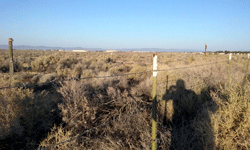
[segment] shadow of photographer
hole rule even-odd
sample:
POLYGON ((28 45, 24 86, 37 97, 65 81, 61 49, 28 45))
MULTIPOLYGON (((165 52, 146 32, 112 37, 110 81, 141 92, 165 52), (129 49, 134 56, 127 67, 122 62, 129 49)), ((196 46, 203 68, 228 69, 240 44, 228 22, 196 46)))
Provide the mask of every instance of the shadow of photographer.
POLYGON ((215 112, 217 106, 211 97, 209 93, 209 89, 205 88, 201 90, 201 94, 197 95, 194 91, 186 89, 185 83, 182 79, 178 79, 175 85, 171 85, 169 89, 167 89, 162 99, 165 100, 165 109, 163 121, 163 126, 170 127, 171 133, 171 144, 170 149, 176 150, 177 149, 214 149, 214 136, 213 131, 211 125, 211 120, 209 114, 215 112), (173 106, 173 112, 168 112, 167 105, 169 100, 172 100, 173 106), (169 115, 166 113, 173 113, 171 118, 166 117, 169 115))

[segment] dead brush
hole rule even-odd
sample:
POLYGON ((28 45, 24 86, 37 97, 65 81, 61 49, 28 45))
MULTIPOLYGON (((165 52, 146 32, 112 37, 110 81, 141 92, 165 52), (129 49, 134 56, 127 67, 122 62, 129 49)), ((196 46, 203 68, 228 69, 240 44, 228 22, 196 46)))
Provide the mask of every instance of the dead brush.
MULTIPOLYGON (((115 147, 119 148, 138 149, 151 147, 146 143, 150 142, 150 119, 150 112, 146 109, 141 113, 131 115, 127 117, 122 117, 132 112, 137 110, 144 105, 143 101, 137 98, 124 88, 115 85, 118 84, 110 84, 99 88, 85 84, 78 82, 68 84, 67 82, 60 90, 64 99, 62 104, 58 105, 62 113, 62 118, 65 124, 65 129, 73 133, 70 137, 75 136, 87 129, 94 127, 111 120, 117 119, 109 125, 95 129, 94 131, 88 134, 88 136, 84 135, 75 141, 74 145, 83 149, 111 149, 115 147), (80 142, 85 139, 89 139, 86 141, 80 142), (99 144, 92 144, 98 141, 99 144), (99 134, 102 138, 95 135, 99 134), (124 118, 119 119, 120 117, 124 118)), ((56 137, 59 131, 56 133, 52 133, 46 138, 41 146, 46 146, 53 143, 53 141, 49 142, 52 136, 56 137)), ((167 137, 163 137, 161 141, 165 141, 167 137)), ((65 143, 64 145, 58 149, 65 148, 65 143)), ((166 143, 163 147, 167 147, 166 143)), ((56 141, 62 141, 61 139, 56 141)), ((68 148, 71 146, 66 146, 68 148)))
MULTIPOLYGON (((0 63, 0 72, 5 73, 9 72, 9 69, 10 65, 9 60, 6 60, 0 63)), ((22 70, 22 66, 20 62, 18 61, 14 61, 14 71, 16 72, 20 72, 22 70)))
MULTIPOLYGON (((134 67, 128 72, 131 73, 146 72, 147 71, 147 67, 138 65, 137 64, 132 66, 134 67)), ((146 73, 143 73, 139 74, 132 74, 128 76, 130 79, 141 81, 145 79, 146 79, 146 78, 148 74, 146 73)))
MULTIPOLYGON (((72 138, 85 130, 101 125, 107 121, 116 120, 104 126, 99 127, 89 133, 82 136, 78 139, 49 149, 151 149, 151 110, 147 108, 140 112, 129 115, 128 114, 150 104, 152 87, 152 73, 143 73, 129 76, 106 78, 93 78, 85 80, 65 82, 61 89, 49 94, 39 95, 20 94, 20 91, 8 92, 0 92, 0 106, 1 118, 0 129, 8 133, 0 134, 3 140, 8 140, 8 136, 14 140, 16 136, 22 137, 15 141, 23 144, 14 146, 33 150, 42 140, 41 146, 46 146, 72 138), (53 126, 55 122, 54 118, 61 118, 58 116, 59 110, 64 120, 60 125, 53 126), (63 100, 61 104, 55 103, 58 99, 63 100)), ((158 114, 158 141, 159 149, 249 149, 249 97, 249 86, 246 80, 242 81, 247 73, 246 68, 246 57, 233 56, 230 75, 232 82, 231 89, 228 84, 228 62, 205 66, 165 71, 158 74, 157 79, 157 98, 161 100, 167 89, 179 79, 183 79, 186 83, 186 87, 191 89, 198 95, 198 101, 182 103, 187 112, 191 112, 195 109, 195 115, 188 120, 184 116, 178 125, 174 123, 175 113, 173 100, 167 101, 167 114, 164 114, 165 108, 160 104, 158 114), (165 84, 169 75, 169 85, 165 84), (200 107, 191 107, 195 103, 200 107), (162 118, 166 115, 167 121, 162 118), (218 107, 212 109, 214 105, 218 107)), ((89 53, 84 54, 35 51, 18 51, 15 56, 22 58, 20 63, 26 63, 22 59, 28 56, 34 60, 32 70, 26 74, 21 74, 22 70, 15 76, 21 76, 10 82, 11 76, 6 73, 0 73, 1 86, 13 85, 14 81, 37 83, 53 80, 53 72, 56 79, 74 77, 81 74, 81 78, 99 76, 109 76, 122 73, 131 73, 152 70, 152 53, 146 53, 117 53, 114 58, 117 63, 105 63, 106 59, 111 58, 110 54, 102 53, 89 53), (132 56, 140 58, 140 63, 135 57, 133 61, 132 56)), ((218 62, 220 60, 228 60, 228 55, 208 55, 204 59, 204 55, 196 54, 159 53, 159 69, 169 69, 187 67, 203 64, 218 62)), ((1 62, 9 63, 7 50, 2 56, 1 62)), ((32 93, 39 93, 46 88, 42 89, 32 93)), ((53 90, 52 85, 48 91, 53 90)))
POLYGON ((20 100, 22 96, 22 95, 21 91, 17 92, 14 94, 11 93, 15 91, 13 90, 11 91, 7 89, 8 90, 2 90, 0 94, 0 100, 1 98, 0 105, 0 132, 1 132, 0 136, 0 140, 3 140, 8 138, 14 135, 15 134, 19 136, 22 136, 23 134, 23 130, 24 130, 20 123, 20 112, 21 108, 19 99, 20 100))
MULTIPOLYGON (((52 143, 58 143, 63 142, 70 139, 73 135, 72 131, 71 130, 67 130, 61 126, 54 126, 51 130, 51 131, 45 139, 40 143, 39 147, 42 148, 46 147, 46 146, 51 144, 52 143)), ((50 150, 55 149, 55 148, 59 150, 72 149, 77 149, 78 146, 74 139, 73 141, 62 144, 61 144, 58 146, 47 148, 45 149, 50 150)))
POLYGON ((242 88, 243 88, 240 84, 235 84, 231 87, 226 87, 221 91, 222 95, 228 95, 225 97, 220 97, 220 95, 216 96, 215 99, 218 104, 219 104, 220 108, 213 116, 212 114, 212 121, 214 132, 215 138, 216 136, 215 144, 218 149, 248 149, 250 146, 248 141, 250 140, 249 136, 250 130, 250 121, 248 117, 250 112, 249 101, 250 94, 249 89, 250 89, 248 84, 244 89, 244 94, 238 94, 238 90, 242 88))
POLYGON ((49 70, 54 70, 55 67, 54 66, 60 59, 59 57, 51 55, 47 56, 41 56, 36 59, 36 60, 31 62, 32 71, 33 70, 39 72, 45 72, 49 70))
POLYGON ((9 89, 1 91, 0 96, 1 100, 0 103, 0 132, 1 132, 0 136, 0 140, 4 141, 9 144, 12 148, 17 149, 23 148, 28 149, 33 149, 38 146, 41 139, 44 138, 44 135, 56 121, 55 120, 61 118, 57 115, 57 105, 56 99, 54 96, 43 93, 34 96, 32 90, 26 89, 14 89, 10 90, 9 89))

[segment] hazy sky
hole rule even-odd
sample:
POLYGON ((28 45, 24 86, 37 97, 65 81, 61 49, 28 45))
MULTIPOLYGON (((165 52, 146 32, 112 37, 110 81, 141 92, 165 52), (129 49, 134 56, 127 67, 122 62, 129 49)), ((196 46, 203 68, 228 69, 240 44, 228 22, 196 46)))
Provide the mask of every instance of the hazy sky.
POLYGON ((14 38, 14 45, 51 46, 73 47, 78 46, 88 48, 105 48, 109 49, 128 48, 167 48, 204 50, 204 43, 208 43, 208 51, 221 50, 250 50, 250 0, 209 0, 205 1, 201 0, 170 0, 172 1, 164 0, 105 0, 73 0, 69 1, 59 0, 0 0, 0 44, 8 44, 8 38, 14 38))

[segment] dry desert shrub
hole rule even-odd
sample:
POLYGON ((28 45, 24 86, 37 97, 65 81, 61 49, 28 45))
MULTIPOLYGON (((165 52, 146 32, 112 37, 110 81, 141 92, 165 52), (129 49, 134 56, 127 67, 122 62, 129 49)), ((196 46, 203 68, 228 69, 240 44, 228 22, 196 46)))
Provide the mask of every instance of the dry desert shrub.
POLYGON ((84 65, 80 63, 76 64, 72 73, 72 76, 75 77, 79 76, 82 72, 84 68, 84 65))
MULTIPOLYGON (((51 144, 52 143, 58 143, 63 142, 70 139, 73 135, 72 131, 69 131, 64 128, 61 126, 54 126, 51 130, 51 131, 46 138, 40 144, 40 146, 41 148, 46 147, 46 146, 51 144)), ((77 146, 75 140, 72 140, 74 141, 63 143, 65 144, 59 144, 61 145, 47 148, 45 149, 58 149, 62 150, 69 149, 77 149, 77 146)))
MULTIPOLYGON (((40 146, 46 146, 55 142, 49 139, 57 139, 56 141, 63 141, 62 139, 68 139, 68 136, 72 137, 77 135, 85 130, 89 129, 110 120, 117 119, 117 120, 104 127, 100 127, 89 133, 81 137, 73 143, 74 147, 78 147, 82 149, 112 149, 117 148, 140 149, 145 148, 147 149, 151 146, 147 144, 150 142, 150 114, 147 109, 137 114, 122 118, 121 117, 132 112, 145 105, 143 101, 130 94, 129 90, 119 84, 107 83, 103 83, 103 86, 94 86, 87 83, 76 82, 72 83, 66 83, 60 90, 60 92, 63 96, 63 103, 58 105, 62 113, 62 118, 65 125, 63 130, 65 130, 64 134, 59 134, 63 131, 51 132, 40 146), (97 142, 100 144, 93 144, 97 142), (97 134, 101 137, 96 136, 97 134)), ((161 139, 163 143, 163 148, 170 145, 166 143, 168 136, 163 136, 161 139)), ((69 145, 64 144, 58 149, 70 148, 71 142, 69 145)), ((160 134, 164 135, 163 130, 160 134)))
MULTIPOLYGON (((150 107, 127 117, 123 117, 140 108, 151 104, 152 80, 152 72, 119 77, 97 78, 63 83, 58 91, 52 85, 41 87, 25 93, 26 89, 10 91, 0 91, 1 123, 1 131, 8 132, 1 135, 2 141, 10 141, 15 148, 33 149, 39 146, 45 146, 66 140, 78 135, 84 131, 110 120, 118 119, 81 136, 77 139, 50 149, 134 149, 151 149, 151 111, 150 107), (59 114, 64 119, 61 123, 59 114), (63 102, 58 104, 59 99, 63 102), (45 88, 46 92, 41 93, 45 88)), ((229 73, 228 62, 197 67, 192 66, 228 60, 228 55, 205 55, 196 54, 158 53, 158 69, 188 68, 158 72, 157 81, 157 98, 162 101, 165 94, 170 93, 183 97, 181 93, 171 92, 170 87, 174 87, 178 79, 185 81, 186 90, 195 95, 196 99, 186 95, 179 103, 181 112, 176 111, 176 99, 163 100, 158 106, 158 149, 249 149, 249 123, 248 119, 249 113, 248 103, 249 99, 249 73, 246 72, 246 56, 233 56, 229 73)), ((126 73, 132 73, 152 70, 152 53, 117 53, 113 56, 105 53, 68 53, 32 51, 19 51, 15 55, 21 65, 29 65, 24 58, 28 56, 34 59, 32 71, 26 73, 22 70, 11 78, 9 74, 0 73, 0 82, 2 86, 12 85, 16 82, 21 83, 42 83, 56 79, 102 76, 108 76, 126 73)), ((8 53, 3 53, 0 62, 8 62, 8 53)), ((5 63, 0 64, 6 67, 5 63)))
POLYGON ((48 74, 45 74, 40 76, 38 82, 36 83, 42 83, 49 82, 56 79, 57 75, 58 74, 52 73, 48 74))
MULTIPOLYGON (((144 72, 148 71, 146 66, 141 66, 137 64, 135 64, 134 66, 133 64, 133 68, 128 72, 131 73, 135 73, 144 72)), ((145 73, 142 73, 138 74, 132 74, 128 76, 129 78, 135 80, 142 81, 150 74, 145 73)))
POLYGON ((31 95, 29 91, 27 90, 16 90, 18 91, 12 90, 7 90, 2 90, 0 94, 0 100, 1 98, 0 104, 1 102, 0 109, 0 116, 1 114, 0 121, 0 133, 1 131, 0 138, 2 140, 11 137, 15 134, 16 134, 19 136, 23 136, 23 131, 24 129, 22 125, 21 127, 20 116, 20 111, 22 110, 21 101, 30 95, 31 95))
POLYGON ((58 61, 58 65, 59 65, 63 68, 70 68, 75 67, 73 66, 79 62, 79 60, 73 57, 74 58, 70 57, 66 57, 64 58, 60 58, 60 61, 58 61))
MULTIPOLYGON (((10 63, 9 60, 6 60, 1 62, 0 60, 0 72, 5 73, 9 72, 10 67, 10 63)), ((14 67, 14 72, 20 72, 22 70, 22 66, 20 62, 18 61, 14 61, 14 65, 13 63, 14 67)))
POLYGON ((44 134, 49 131, 51 126, 56 123, 59 118, 57 108, 57 99, 50 94, 47 94, 43 92, 39 94, 34 95, 32 90, 26 89, 7 89, 5 90, 1 90, 0 95, 0 113, 1 117, 0 122, 0 133, 1 131, 0 138, 1 142, 6 143, 9 148, 16 149, 24 148, 25 149, 33 149, 39 145, 36 144, 39 144, 41 139, 44 138, 44 134))
POLYGON ((134 54, 131 58, 132 61, 140 61, 140 56, 136 54, 134 54))
POLYGON ((249 135, 250 131, 249 112, 250 112, 249 103, 250 93, 249 89, 249 84, 245 86, 238 84, 234 84, 229 87, 222 88, 219 94, 220 95, 216 95, 215 99, 219 106, 218 110, 212 117, 212 122, 214 131, 215 141, 216 148, 221 149, 249 149, 250 147, 249 141, 250 141, 249 135))
POLYGON ((74 128, 76 132, 76 130, 84 130, 90 127, 92 127, 91 122, 95 119, 96 111, 96 107, 89 102, 84 94, 85 94, 84 90, 92 90, 90 89, 83 89, 88 85, 82 86, 81 86, 75 82, 73 84, 71 83, 66 83, 66 85, 59 89, 64 99, 64 101, 62 104, 58 105, 62 112, 62 120, 67 124, 68 128, 74 128))
POLYGON ((147 101, 148 102, 152 100, 152 86, 153 82, 152 77, 148 77, 150 78, 147 78, 139 83, 139 84, 132 88, 131 93, 132 91, 132 94, 136 96, 141 98, 143 101, 147 101))
POLYGON ((32 71, 33 70, 39 72, 54 71, 55 67, 56 67, 55 65, 57 64, 60 59, 59 57, 51 55, 47 56, 42 56, 38 57, 35 61, 31 62, 32 71))
POLYGON ((13 85, 14 86, 20 87, 31 86, 31 84, 39 84, 49 82, 56 79, 57 78, 57 74, 53 73, 45 74, 43 73, 39 74, 35 74, 24 72, 22 72, 18 74, 14 74, 11 78, 7 79, 9 80, 9 84, 13 85))
POLYGON ((131 68, 129 65, 119 64, 121 65, 116 66, 112 66, 109 70, 109 71, 112 75, 116 75, 129 72, 131 68))
POLYGON ((82 78, 89 77, 94 77, 96 75, 95 71, 94 71, 90 69, 85 69, 87 70, 83 70, 81 76, 82 78))
MULTIPOLYGON (((76 65, 79 61, 79 60, 75 58, 66 57, 64 58, 60 58, 60 61, 58 61, 56 69, 56 71, 59 77, 70 77, 74 76, 75 77, 76 75, 74 71, 73 71, 76 65)), ((80 69, 81 70, 78 64, 77 68, 78 66, 78 73, 80 69)))

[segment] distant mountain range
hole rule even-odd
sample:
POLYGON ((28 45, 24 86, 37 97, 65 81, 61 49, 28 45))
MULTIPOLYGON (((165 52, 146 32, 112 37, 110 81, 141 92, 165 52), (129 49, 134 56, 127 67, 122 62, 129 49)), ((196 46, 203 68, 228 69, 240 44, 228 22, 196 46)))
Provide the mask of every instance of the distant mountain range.
MULTIPOLYGON (((75 50, 73 49, 82 50, 99 51, 104 51, 108 49, 96 48, 91 48, 73 47, 56 47, 42 46, 38 46, 20 45, 14 45, 13 48, 16 49, 20 49, 27 50, 25 49, 42 50, 75 50)), ((125 48, 123 49, 116 49, 114 50, 121 51, 137 51, 154 52, 201 52, 201 50, 185 49, 171 49, 153 48, 137 48, 133 49, 131 48, 127 49, 125 48)), ((8 49, 8 45, 0 45, 0 49, 8 49)))

